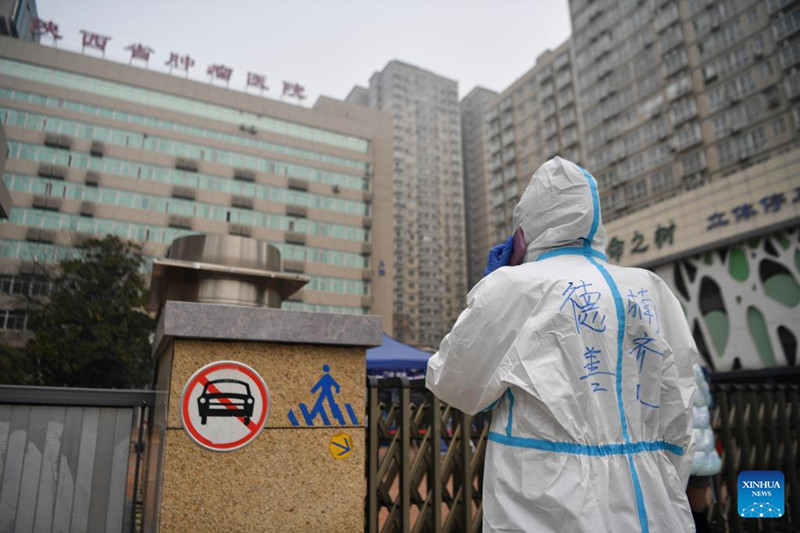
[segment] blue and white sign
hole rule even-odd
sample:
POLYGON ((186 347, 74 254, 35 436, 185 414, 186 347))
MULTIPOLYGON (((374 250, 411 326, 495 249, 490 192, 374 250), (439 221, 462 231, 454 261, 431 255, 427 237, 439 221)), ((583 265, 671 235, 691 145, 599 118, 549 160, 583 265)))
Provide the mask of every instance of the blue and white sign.
POLYGON ((341 391, 340 386, 330 373, 330 365, 324 364, 322 368, 323 374, 309 391, 317 396, 310 410, 305 402, 299 402, 298 409, 302 419, 298 417, 293 408, 288 411, 288 419, 293 426, 315 426, 317 421, 324 426, 333 426, 358 425, 357 417, 350 403, 344 402, 340 405, 336 397, 341 391), (345 420, 345 411, 348 417, 350 424, 345 420))
POLYGON ((742 471, 738 477, 738 494, 737 505, 740 516, 744 518, 778 518, 783 516, 785 509, 784 473, 778 471, 742 471))

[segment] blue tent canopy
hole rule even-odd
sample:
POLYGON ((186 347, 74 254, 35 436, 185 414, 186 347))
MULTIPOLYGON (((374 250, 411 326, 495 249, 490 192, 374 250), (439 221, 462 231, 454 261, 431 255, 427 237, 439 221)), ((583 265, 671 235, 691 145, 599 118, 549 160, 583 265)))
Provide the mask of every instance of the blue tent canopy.
POLYGON ((425 370, 427 366, 427 361, 432 355, 402 343, 383 333, 383 345, 367 350, 367 369, 371 371, 395 370, 408 369, 416 369, 425 370))

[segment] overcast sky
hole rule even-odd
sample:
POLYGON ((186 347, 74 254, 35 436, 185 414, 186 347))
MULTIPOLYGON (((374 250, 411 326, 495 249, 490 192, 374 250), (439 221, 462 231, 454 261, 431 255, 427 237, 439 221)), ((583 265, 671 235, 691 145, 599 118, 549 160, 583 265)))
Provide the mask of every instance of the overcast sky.
MULTIPOLYGON (((58 46, 63 49, 81 51, 81 29, 112 36, 105 53, 108 59, 127 62, 130 55, 123 48, 139 41, 157 51, 150 61, 150 69, 167 71, 165 64, 171 52, 190 55, 197 61, 189 77, 207 80, 206 69, 211 63, 222 63, 234 69, 229 87, 243 89, 247 70, 267 75, 270 91, 264 95, 279 98, 283 80, 304 84, 308 98, 304 105, 309 106, 322 94, 343 100, 355 84, 366 85, 371 74, 395 58, 458 81, 460 97, 477 85, 501 91, 532 66, 540 52, 555 48, 570 36, 570 24, 567 0, 302 0, 216 0, 37 0, 40 18, 57 23, 63 37, 58 46)), ((43 44, 51 45, 47 36, 42 39, 43 44)), ((87 50, 87 54, 100 54, 95 50, 87 50)))

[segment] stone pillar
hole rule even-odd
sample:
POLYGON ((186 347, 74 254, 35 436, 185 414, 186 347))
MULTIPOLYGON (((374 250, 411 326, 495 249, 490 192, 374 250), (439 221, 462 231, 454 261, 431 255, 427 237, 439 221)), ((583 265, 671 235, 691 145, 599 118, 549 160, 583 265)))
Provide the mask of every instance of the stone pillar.
POLYGON ((365 416, 366 348, 381 344, 381 321, 377 317, 291 311, 240 306, 167 301, 162 310, 155 340, 157 358, 157 400, 148 455, 148 476, 145 482, 145 531, 360 531, 364 529, 365 465, 365 416), (263 430, 251 443, 229 452, 212 451, 197 444, 183 428, 180 412, 181 393, 192 375, 204 366, 219 361, 235 361, 250 366, 264 379, 270 394, 270 411, 263 430), (340 388, 330 392, 339 409, 339 416, 331 412, 330 402, 324 403, 328 426, 321 415, 310 416, 322 389, 310 391, 327 372, 340 388))

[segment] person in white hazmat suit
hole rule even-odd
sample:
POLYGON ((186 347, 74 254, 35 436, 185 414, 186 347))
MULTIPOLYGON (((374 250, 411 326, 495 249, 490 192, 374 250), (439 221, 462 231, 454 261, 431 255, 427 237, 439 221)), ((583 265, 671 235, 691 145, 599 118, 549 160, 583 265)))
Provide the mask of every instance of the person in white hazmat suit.
POLYGON ((526 248, 522 265, 499 268, 481 280, 467 296, 468 306, 428 363, 426 386, 442 400, 470 415, 493 408, 484 472, 484 532, 678 532, 695 531, 685 491, 694 453, 690 450, 696 348, 680 304, 662 280, 650 271, 609 265, 604 254, 607 235, 602 224, 596 182, 586 170, 557 156, 536 170, 513 213, 514 228, 526 248))

